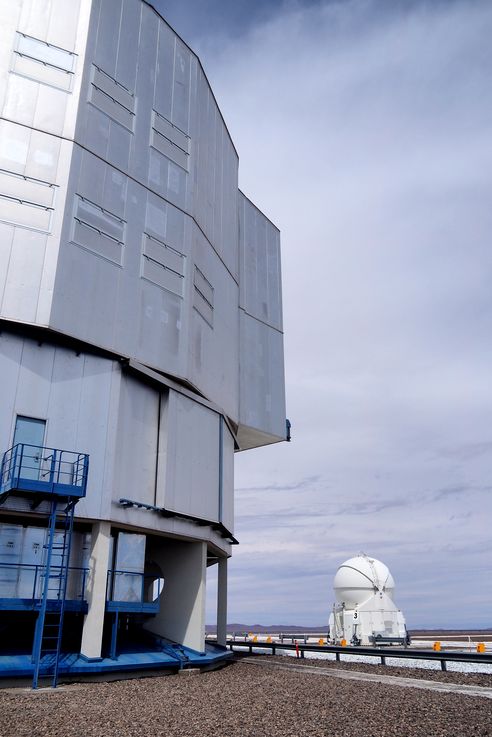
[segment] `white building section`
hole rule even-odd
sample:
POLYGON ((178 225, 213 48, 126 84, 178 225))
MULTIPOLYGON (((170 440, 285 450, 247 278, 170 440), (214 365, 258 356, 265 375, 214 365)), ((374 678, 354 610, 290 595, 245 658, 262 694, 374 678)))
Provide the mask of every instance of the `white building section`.
POLYGON ((338 569, 334 579, 335 602, 329 621, 330 637, 331 641, 338 644, 344 641, 348 644, 357 645, 367 645, 388 643, 406 643, 408 639, 404 617, 393 601, 394 580, 387 566, 380 561, 363 554, 359 554, 343 563, 338 569))
MULTIPOLYGON (((90 660, 116 654, 116 640, 136 627, 203 652, 206 567, 220 563, 218 631, 225 638, 226 562, 234 542, 233 453, 286 439, 279 230, 238 190, 238 156, 199 60, 147 0, 12 0, 0 3, 0 424, 0 451, 6 452, 0 494, 0 537, 14 546, 0 549, 0 610, 5 627, 15 630, 11 599, 20 576, 12 568, 24 565, 17 527, 45 527, 50 500, 31 498, 50 476, 50 449, 67 449, 90 459, 86 494, 78 496, 73 529, 86 539, 86 564, 78 560, 84 582, 70 611, 73 646, 90 660), (157 603, 151 594, 160 580, 167 581, 157 603), (132 549, 139 560, 127 561, 132 549)), ((25 631, 36 626, 31 600, 25 631)))

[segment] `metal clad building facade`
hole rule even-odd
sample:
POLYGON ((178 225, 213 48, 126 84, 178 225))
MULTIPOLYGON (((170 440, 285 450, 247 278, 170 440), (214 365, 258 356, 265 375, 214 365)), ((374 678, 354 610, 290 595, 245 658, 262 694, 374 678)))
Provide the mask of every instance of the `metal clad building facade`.
MULTIPOLYGON (((167 582, 157 610, 144 626, 155 633, 203 651, 206 565, 219 562, 219 625, 225 625, 225 566, 233 538, 233 452, 285 439, 285 413, 279 232, 238 189, 238 157, 198 58, 145 0, 9 0, 0 6, 0 342, 0 447, 2 452, 19 443, 39 447, 76 449, 91 457, 86 496, 77 503, 75 523, 90 540, 81 651, 88 659, 102 656, 104 619, 108 616, 108 579, 123 532, 146 536, 145 566, 167 582)), ((37 511, 23 495, 10 493, 2 499, 0 525, 41 526, 43 503, 37 511)))

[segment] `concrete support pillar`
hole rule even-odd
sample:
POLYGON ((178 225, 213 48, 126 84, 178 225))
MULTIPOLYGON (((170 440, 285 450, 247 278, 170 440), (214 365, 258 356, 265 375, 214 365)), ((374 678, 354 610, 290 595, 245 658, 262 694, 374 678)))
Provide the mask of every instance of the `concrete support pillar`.
POLYGON ((205 602, 207 545, 203 542, 187 542, 152 539, 148 548, 148 555, 160 568, 165 581, 163 593, 160 598, 160 612, 144 626, 150 631, 203 653, 205 645, 205 602))
POLYGON ((225 558, 219 558, 218 563, 217 597, 217 640, 218 644, 225 646, 227 638, 227 569, 228 559, 224 557, 225 558))
POLYGON ((88 659, 99 659, 101 655, 102 640, 105 610, 107 577, 110 547, 111 527, 110 522, 99 522, 93 524, 88 581, 87 585, 88 611, 84 621, 82 636, 81 654, 88 659))

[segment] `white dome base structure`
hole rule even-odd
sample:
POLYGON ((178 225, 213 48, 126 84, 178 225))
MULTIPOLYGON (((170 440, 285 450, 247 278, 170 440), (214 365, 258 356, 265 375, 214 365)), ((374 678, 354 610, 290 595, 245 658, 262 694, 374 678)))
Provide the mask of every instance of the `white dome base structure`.
POLYGON ((339 567, 334 580, 335 603, 329 620, 330 640, 338 645, 343 641, 350 645, 395 644, 408 644, 409 640, 404 617, 393 601, 394 579, 385 564, 364 554, 360 554, 346 561, 339 567))

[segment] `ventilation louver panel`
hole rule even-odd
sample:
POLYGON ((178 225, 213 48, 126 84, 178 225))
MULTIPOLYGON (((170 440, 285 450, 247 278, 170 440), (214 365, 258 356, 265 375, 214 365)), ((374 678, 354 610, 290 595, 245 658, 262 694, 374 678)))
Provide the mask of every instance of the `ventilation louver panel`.
POLYGON ((30 177, 5 170, 0 168, 0 220, 16 225, 46 232, 50 232, 56 186, 50 183, 30 177))
POLYGON ((16 44, 13 54, 11 71, 16 74, 24 76, 47 85, 55 87, 67 92, 71 90, 77 56, 72 52, 22 33, 17 33, 16 44))
POLYGON ((209 325, 213 327, 214 293, 214 288, 197 266, 195 266, 194 279, 194 291, 193 306, 209 325))
POLYGON ((143 241, 142 266, 142 277, 165 289, 169 290, 179 296, 183 296, 185 268, 185 261, 186 257, 176 249, 171 247, 158 239, 145 233, 143 241))
POLYGON ((186 171, 189 171, 190 137, 165 118, 153 110, 152 122, 151 141, 151 146, 182 168, 186 171))
POLYGON ((89 102, 113 120, 121 125, 133 133, 135 114, 135 98, 134 93, 98 67, 93 65, 90 91, 89 96, 89 102))
POLYGON ((123 250, 125 239, 125 221, 112 213, 78 194, 76 200, 72 238, 73 242, 119 265, 123 264, 123 250))

